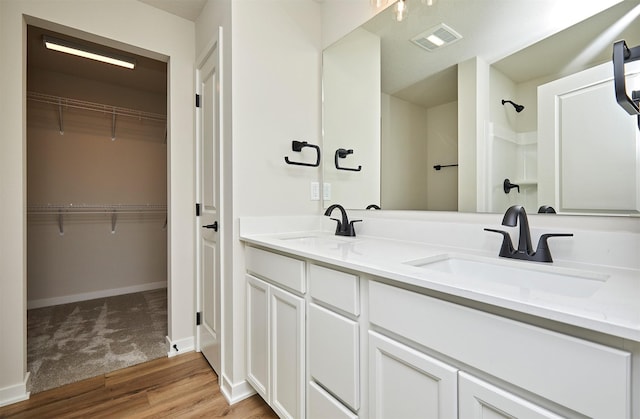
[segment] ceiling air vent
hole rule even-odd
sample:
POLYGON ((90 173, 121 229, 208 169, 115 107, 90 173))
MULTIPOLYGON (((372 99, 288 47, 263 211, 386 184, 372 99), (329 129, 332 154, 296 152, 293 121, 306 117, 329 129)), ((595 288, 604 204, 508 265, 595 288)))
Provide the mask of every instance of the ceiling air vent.
POLYGON ((430 52, 453 43, 461 39, 461 35, 451 28, 443 23, 442 23, 418 35, 411 39, 411 42, 430 52))

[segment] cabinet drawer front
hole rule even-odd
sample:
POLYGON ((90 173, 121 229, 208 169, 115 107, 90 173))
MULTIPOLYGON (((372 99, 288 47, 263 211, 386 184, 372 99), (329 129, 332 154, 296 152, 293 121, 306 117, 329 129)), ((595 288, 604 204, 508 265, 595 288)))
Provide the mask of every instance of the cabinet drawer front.
POLYGON ((326 268, 316 265, 310 265, 309 274, 309 285, 310 295, 316 300, 325 303, 356 316, 360 315, 359 298, 359 280, 358 276, 326 268))
POLYGON ((372 418, 445 418, 458 418, 457 379, 457 369, 417 351, 369 330, 369 381, 370 385, 369 392, 370 413, 372 418))
POLYGON ((459 419, 501 418, 519 418, 542 419, 561 419, 561 417, 551 412, 521 398, 463 372, 459 372, 459 419))
POLYGON ((245 252, 246 260, 246 267, 247 271, 272 282, 300 293, 306 293, 306 288, 304 278, 304 261, 277 254, 251 247, 247 247, 245 252))
POLYGON ((316 384, 313 382, 309 382, 309 406, 308 419, 356 419, 359 417, 346 408, 329 394, 316 384))
POLYGON ((589 416, 605 418, 612 417, 627 418, 630 414, 630 365, 631 357, 629 353, 458 305, 399 288, 371 281, 369 288, 370 321, 379 326, 555 402, 589 416))
POLYGON ((331 393, 355 410, 359 409, 360 392, 359 379, 359 327, 357 323, 314 304, 309 304, 309 366, 311 376, 331 393))

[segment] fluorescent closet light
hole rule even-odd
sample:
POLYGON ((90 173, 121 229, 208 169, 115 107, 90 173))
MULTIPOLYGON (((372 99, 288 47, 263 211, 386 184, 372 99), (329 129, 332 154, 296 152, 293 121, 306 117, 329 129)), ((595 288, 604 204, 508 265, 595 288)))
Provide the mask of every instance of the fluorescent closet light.
POLYGON ((70 54, 106 63, 123 67, 130 69, 134 68, 136 63, 134 59, 113 55, 115 54, 101 52, 93 49, 66 41, 46 36, 43 36, 44 46, 48 49, 70 54))

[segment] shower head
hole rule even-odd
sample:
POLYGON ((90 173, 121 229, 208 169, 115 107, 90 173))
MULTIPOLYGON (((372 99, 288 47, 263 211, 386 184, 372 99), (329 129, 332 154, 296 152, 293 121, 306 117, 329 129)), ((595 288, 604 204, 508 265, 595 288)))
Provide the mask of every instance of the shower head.
POLYGON ((523 105, 519 105, 510 100, 502 100, 502 105, 506 104, 504 103, 509 103, 513 105, 516 111, 516 112, 520 113, 523 109, 524 111, 524 107, 523 105))

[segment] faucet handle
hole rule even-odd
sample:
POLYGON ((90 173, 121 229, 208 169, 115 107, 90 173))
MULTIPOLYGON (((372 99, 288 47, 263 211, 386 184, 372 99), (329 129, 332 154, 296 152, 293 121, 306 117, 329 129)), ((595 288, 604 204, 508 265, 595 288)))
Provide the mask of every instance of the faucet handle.
POLYGON ((340 229, 342 228, 342 223, 340 219, 335 218, 331 218, 329 219, 333 220, 337 222, 337 228, 340 229))
POLYGON ((571 233, 550 233, 546 234, 542 234, 539 239, 536 251, 534 255, 534 260, 541 262, 551 262, 553 261, 550 250, 548 246, 548 238, 553 237, 569 237, 574 235, 571 233))
POLYGON ((354 225, 355 222, 362 222, 362 220, 353 220, 348 223, 348 224, 344 229, 344 235, 346 236, 355 237, 356 235, 354 225))
POLYGON ((503 235, 503 239, 501 247, 499 252, 499 256, 504 257, 508 257, 514 253, 515 251, 513 247, 512 241, 510 236, 508 232, 494 229, 484 228, 485 232, 486 231, 497 233, 503 235))

